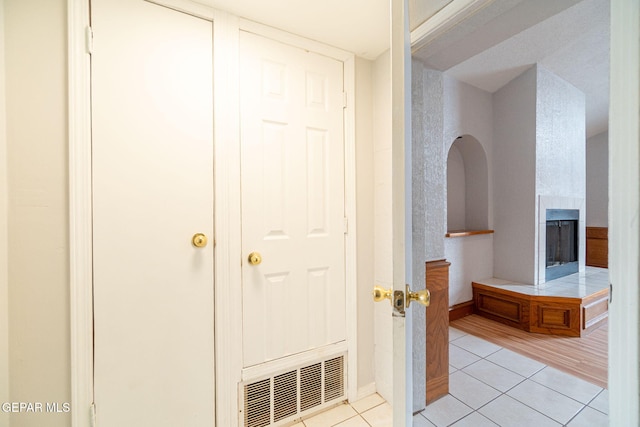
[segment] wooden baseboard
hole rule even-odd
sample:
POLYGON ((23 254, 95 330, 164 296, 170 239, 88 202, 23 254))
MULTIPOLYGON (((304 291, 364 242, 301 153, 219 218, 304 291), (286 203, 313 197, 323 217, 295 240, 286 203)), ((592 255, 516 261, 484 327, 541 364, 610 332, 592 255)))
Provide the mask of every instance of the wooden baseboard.
POLYGON ((449 308, 449 322, 454 321, 469 315, 474 314, 474 300, 469 301, 454 305, 449 308))

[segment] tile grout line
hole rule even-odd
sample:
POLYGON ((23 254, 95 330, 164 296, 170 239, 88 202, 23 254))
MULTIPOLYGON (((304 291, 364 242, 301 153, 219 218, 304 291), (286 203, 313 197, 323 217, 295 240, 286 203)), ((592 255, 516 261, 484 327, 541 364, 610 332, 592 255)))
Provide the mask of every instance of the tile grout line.
MULTIPOLYGON (((504 395, 538 413, 546 418, 563 425, 567 425, 588 407, 601 413, 602 412, 588 405, 595 400, 605 389, 600 387, 600 391, 585 404, 562 392, 553 389, 532 379, 534 376, 550 366, 543 364, 541 368, 526 376, 512 370, 499 364, 487 359, 489 357, 504 349, 504 347, 499 346, 497 350, 485 356, 480 355, 457 345, 455 341, 469 334, 466 334, 449 341, 449 344, 480 358, 478 360, 460 369, 453 367, 456 370, 450 375, 459 371, 471 377, 492 389, 500 393, 500 394, 476 409, 470 406, 450 393, 450 396, 468 408, 472 409, 472 412, 456 420, 449 424, 450 426, 464 419, 473 413, 477 413, 493 422, 495 422, 478 411, 484 407, 504 395), (579 410, 564 424, 548 415, 532 407, 507 393, 528 380, 570 399, 581 406, 579 410), (476 363, 483 360, 509 372, 521 376, 523 379, 504 392, 495 388, 484 381, 463 370, 476 363)), ((422 412, 421 416, 431 422, 422 412)))

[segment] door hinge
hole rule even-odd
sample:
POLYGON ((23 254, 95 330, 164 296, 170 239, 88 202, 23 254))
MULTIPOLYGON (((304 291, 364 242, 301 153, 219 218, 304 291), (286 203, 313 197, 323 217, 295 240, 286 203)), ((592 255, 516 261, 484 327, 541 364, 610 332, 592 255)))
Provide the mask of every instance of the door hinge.
POLYGON ((90 56, 93 52, 93 32, 91 27, 86 27, 85 34, 86 53, 90 54, 90 56))
POLYGON ((343 108, 346 108, 347 106, 347 92, 343 92, 343 108))
POLYGON ((344 234, 348 234, 348 218, 346 217, 344 217, 344 234))
POLYGON ((91 404, 90 409, 90 426, 92 427, 96 427, 96 409, 95 402, 91 404))

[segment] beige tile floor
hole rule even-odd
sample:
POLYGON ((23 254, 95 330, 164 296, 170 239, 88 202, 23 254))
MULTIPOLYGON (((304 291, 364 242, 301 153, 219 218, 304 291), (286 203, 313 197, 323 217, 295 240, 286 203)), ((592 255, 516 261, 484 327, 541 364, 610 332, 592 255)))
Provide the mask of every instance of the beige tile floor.
MULTIPOLYGON (((413 427, 497 427, 539 427, 550 426, 591 427, 608 426, 608 391, 604 389, 466 333, 450 327, 450 394, 429 405, 425 410, 414 416, 413 427)), ((392 427, 392 407, 376 393, 359 401, 349 404, 344 404, 297 423, 293 427, 392 427)))

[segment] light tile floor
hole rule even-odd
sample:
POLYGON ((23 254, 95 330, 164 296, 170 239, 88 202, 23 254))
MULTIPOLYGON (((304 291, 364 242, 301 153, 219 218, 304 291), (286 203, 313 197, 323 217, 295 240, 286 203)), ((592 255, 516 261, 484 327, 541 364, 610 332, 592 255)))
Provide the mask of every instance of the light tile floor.
MULTIPOLYGON (((414 416, 413 427, 468 427, 500 426, 505 427, 539 427, 550 426, 591 427, 608 426, 608 391, 592 384, 493 344, 450 327, 450 394, 429 405, 423 412, 414 416)), ((392 427, 392 408, 381 396, 375 394, 351 404, 344 404, 297 423, 293 427, 392 427)))

